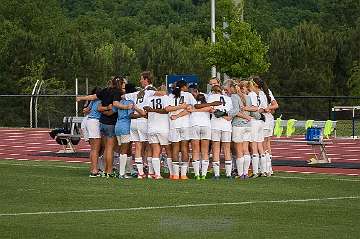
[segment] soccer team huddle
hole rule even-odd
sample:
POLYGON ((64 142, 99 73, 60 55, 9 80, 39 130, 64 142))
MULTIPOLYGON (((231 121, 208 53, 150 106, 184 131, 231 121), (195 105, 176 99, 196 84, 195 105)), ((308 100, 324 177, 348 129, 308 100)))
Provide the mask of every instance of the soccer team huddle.
POLYGON ((273 134, 274 122, 273 112, 279 107, 276 100, 264 81, 259 77, 255 76, 245 80, 229 79, 222 86, 217 78, 212 78, 209 82, 211 89, 209 93, 202 93, 193 85, 189 86, 185 80, 179 80, 173 86, 169 95, 164 87, 157 89, 152 85, 152 75, 147 71, 140 74, 140 89, 129 83, 123 77, 112 77, 107 88, 100 90, 96 88, 91 95, 77 97, 77 101, 88 101, 87 106, 83 108, 86 115, 82 125, 84 135, 89 141, 91 147, 90 156, 90 177, 112 177, 116 176, 121 179, 130 178, 128 173, 132 166, 133 146, 135 146, 134 159, 137 178, 142 179, 147 178, 162 179, 161 160, 162 154, 166 152, 165 164, 168 170, 170 179, 177 180, 183 180, 188 179, 189 164, 191 163, 195 179, 206 179, 211 159, 214 180, 220 178, 220 156, 222 151, 225 162, 225 174, 227 178, 234 178, 247 179, 250 166, 252 171, 251 177, 268 176, 272 175, 270 138, 273 134), (119 156, 114 158, 114 153, 119 156))

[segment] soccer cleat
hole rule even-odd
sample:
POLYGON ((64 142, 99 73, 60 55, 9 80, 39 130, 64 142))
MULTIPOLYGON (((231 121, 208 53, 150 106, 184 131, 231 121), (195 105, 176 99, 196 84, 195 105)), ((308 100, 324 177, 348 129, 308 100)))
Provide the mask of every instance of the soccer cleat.
POLYGON ((213 176, 213 178, 211 179, 216 180, 220 180, 220 176, 213 176))
POLYGON ((185 175, 183 176, 181 176, 180 179, 183 180, 188 180, 189 178, 185 175))
POLYGON ((92 178, 100 177, 102 176, 98 173, 90 173, 89 177, 92 178))
POLYGON ((125 174, 126 175, 119 175, 118 178, 121 179, 130 179, 133 177, 129 177, 129 176, 125 174))
POLYGON ((148 174, 147 177, 149 179, 153 179, 155 175, 153 174, 148 174))
POLYGON ((206 180, 206 175, 202 175, 204 176, 201 176, 201 180, 206 180))
POLYGON ((119 173, 119 172, 117 168, 113 168, 113 175, 114 173, 115 177, 118 177, 119 173))
POLYGON ((98 173, 100 176, 101 177, 103 177, 104 173, 104 171, 100 169, 99 168, 98 173))
POLYGON ((196 181, 197 180, 200 180, 201 179, 199 175, 194 177, 196 181))
POLYGON ((231 175, 230 176, 226 176, 227 179, 230 180, 234 179, 231 175))
POLYGON ((179 180, 179 176, 175 175, 173 175, 171 179, 174 180, 179 180))
POLYGON ((163 177, 159 175, 154 175, 153 179, 158 180, 164 179, 163 178, 163 177))
POLYGON ((256 173, 252 175, 251 178, 256 178, 260 177, 260 174, 256 173))
POLYGON ((145 179, 146 177, 146 175, 144 174, 140 175, 140 174, 136 177, 139 179, 145 179))

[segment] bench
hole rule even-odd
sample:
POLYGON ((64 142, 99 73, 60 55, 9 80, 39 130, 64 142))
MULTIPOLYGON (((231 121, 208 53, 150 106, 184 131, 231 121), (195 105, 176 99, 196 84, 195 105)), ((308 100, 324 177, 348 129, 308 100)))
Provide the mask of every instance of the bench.
MULTIPOLYGON (((326 152, 325 146, 334 143, 329 141, 324 141, 322 136, 319 141, 310 141, 303 139, 305 140, 293 140, 276 138, 272 140, 273 142, 284 143, 296 143, 303 144, 305 143, 311 146, 314 151, 314 158, 310 159, 307 164, 314 164, 331 163, 331 159, 328 156, 326 152), (315 153, 318 148, 319 153, 315 153)), ((312 125, 312 127, 317 127, 321 128, 321 132, 323 135, 324 126, 325 128, 326 121, 314 121, 312 125)), ((294 125, 295 128, 301 128, 305 130, 305 126, 307 121, 296 121, 294 125)), ((288 121, 286 120, 282 120, 280 126, 283 127, 287 127, 288 121)), ((332 123, 335 133, 336 131, 336 121, 332 121, 332 123)))
POLYGON ((57 152, 60 153, 75 153, 76 151, 75 145, 76 145, 80 142, 81 136, 79 130, 80 127, 78 125, 82 123, 82 122, 85 117, 64 117, 63 120, 64 125, 65 123, 66 128, 70 129, 70 133, 60 133, 55 136, 55 140, 65 141, 63 145, 63 149, 57 152))

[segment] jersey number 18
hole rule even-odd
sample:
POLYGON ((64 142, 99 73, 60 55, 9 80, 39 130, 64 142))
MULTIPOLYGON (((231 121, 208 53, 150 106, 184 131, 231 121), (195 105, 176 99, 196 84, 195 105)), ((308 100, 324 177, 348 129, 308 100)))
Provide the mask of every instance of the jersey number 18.
POLYGON ((151 100, 153 108, 154 109, 162 109, 162 104, 161 99, 153 99, 151 100))

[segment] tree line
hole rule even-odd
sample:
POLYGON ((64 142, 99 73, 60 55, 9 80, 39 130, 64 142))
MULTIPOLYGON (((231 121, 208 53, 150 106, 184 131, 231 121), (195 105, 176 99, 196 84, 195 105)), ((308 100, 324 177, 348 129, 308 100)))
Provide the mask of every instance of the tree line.
MULTIPOLYGON (((111 75, 125 75, 132 81, 136 81, 140 71, 151 69, 155 77, 155 84, 163 83, 167 74, 191 73, 199 75, 203 86, 210 76, 210 65, 215 63, 213 55, 209 54, 210 20, 210 0, 20 0, 3 0, 0 6, 0 94, 10 94, 29 93, 37 79, 44 80, 47 93, 74 93, 74 77, 81 79, 88 78, 91 86, 104 86, 111 75)), ((245 24, 240 31, 252 32, 257 40, 247 42, 257 42, 265 56, 258 72, 267 80, 277 95, 359 95, 360 87, 360 2, 356 0, 245 0, 243 12, 245 24)), ((221 29, 224 21, 231 22, 234 15, 234 4, 232 0, 216 0, 216 16, 217 28, 221 29)), ((244 77, 254 71, 247 72, 236 66, 233 76, 244 77)), ((233 54, 243 54, 242 48, 236 48, 233 54)))

